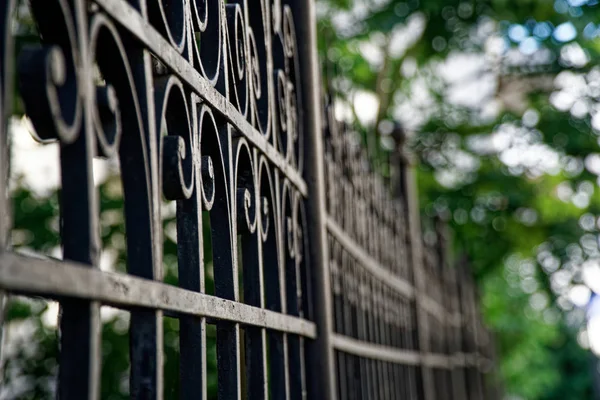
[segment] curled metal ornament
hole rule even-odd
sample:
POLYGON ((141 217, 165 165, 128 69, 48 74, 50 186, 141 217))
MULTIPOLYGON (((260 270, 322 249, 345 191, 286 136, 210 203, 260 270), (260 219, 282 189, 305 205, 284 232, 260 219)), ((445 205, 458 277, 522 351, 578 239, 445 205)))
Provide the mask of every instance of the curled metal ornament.
POLYGON ((82 108, 79 84, 78 68, 81 62, 76 41, 77 37, 71 7, 65 0, 33 0, 31 4, 33 14, 38 16, 38 27, 43 38, 41 46, 29 46, 23 49, 19 57, 18 69, 19 75, 19 84, 27 113, 33 123, 38 139, 45 141, 57 139, 67 144, 75 141, 81 128, 82 108))
POLYGON ((259 211, 261 240, 264 242, 271 233, 270 230, 274 229, 273 225, 276 225, 272 221, 274 218, 274 212, 272 209, 275 203, 274 198, 274 190, 272 178, 267 161, 262 156, 259 162, 258 173, 259 195, 260 200, 259 211))
POLYGON ((223 19, 222 15, 224 4, 223 0, 190 0, 189 7, 191 11, 192 31, 192 46, 191 51, 195 66, 210 83, 215 86, 221 76, 220 72, 222 63, 223 45, 223 19))
POLYGON ((272 101, 272 96, 271 61, 273 57, 271 29, 271 8, 270 1, 260 0, 260 7, 256 5, 248 9, 249 17, 249 52, 248 59, 249 57, 253 110, 252 121, 259 131, 267 137, 271 137, 272 121, 271 107, 272 101))
POLYGON ((260 208, 260 215, 262 223, 261 224, 261 236, 264 241, 269 233, 269 228, 270 224, 269 222, 270 216, 271 210, 270 212, 269 200, 267 196, 263 196, 265 197, 261 197, 260 208))
POLYGON ((211 156, 202 156, 201 161, 202 187, 202 198, 204 207, 206 210, 210 210, 214 202, 215 194, 215 175, 213 163, 211 156))
MULTIPOLYGON (((198 120, 199 144, 201 178, 202 186, 201 194, 203 207, 207 210, 212 210, 217 195, 218 183, 217 168, 223 168, 221 148, 216 120, 210 108, 204 105, 200 105, 200 108, 198 120)), ((226 191, 225 186, 221 190, 226 191)))
POLYGON ((288 182, 284 182, 282 198, 282 215, 284 227, 283 232, 285 243, 285 249, 287 256, 292 260, 295 256, 296 249, 295 246, 295 226, 294 203, 294 195, 290 187, 288 182))
POLYGON ((185 0, 152 0, 147 2, 148 8, 148 12, 151 23, 168 39, 170 44, 179 52, 183 51, 186 40, 186 25, 187 27, 186 10, 187 6, 185 0))
POLYGON ((157 125, 160 133, 165 132, 167 136, 162 136, 162 163, 163 193, 168 200, 181 200, 190 198, 193 190, 194 178, 194 171, 192 145, 192 129, 187 102, 182 83, 178 79, 171 76, 167 78, 160 78, 155 87, 155 102, 157 106, 157 125))
POLYGON ((238 188, 237 193, 237 203, 238 223, 238 227, 241 232, 247 231, 253 234, 256 226, 256 206, 253 200, 253 196, 248 188, 238 188))
POLYGON ((257 207, 254 177, 254 170, 250 150, 245 142, 240 140, 237 146, 237 154, 235 158, 235 165, 236 203, 236 209, 238 224, 238 230, 243 233, 247 232, 251 234, 255 233, 257 222, 257 207))
POLYGON ((294 210, 295 232, 294 238, 295 240, 295 246, 296 262, 300 265, 304 265, 308 259, 307 253, 309 249, 309 239, 305 233, 307 228, 306 213, 302 196, 296 191, 294 198, 294 210))
POLYGON ((250 86, 248 66, 248 34, 242 7, 238 4, 227 4, 226 6, 227 26, 228 24, 227 37, 229 73, 229 100, 244 117, 248 117, 248 113, 250 100, 250 86))
POLYGON ((94 111, 93 120, 97 134, 98 154, 105 157, 111 157, 115 152, 119 142, 122 133, 121 116, 118 100, 115 88, 108 83, 107 85, 97 87, 95 99, 96 106, 94 111))

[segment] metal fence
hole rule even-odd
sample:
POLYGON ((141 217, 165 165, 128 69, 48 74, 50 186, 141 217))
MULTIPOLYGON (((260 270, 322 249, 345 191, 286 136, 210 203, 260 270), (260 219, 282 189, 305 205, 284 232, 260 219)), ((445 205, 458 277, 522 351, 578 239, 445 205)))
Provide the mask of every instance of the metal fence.
POLYGON ((498 396, 494 382, 486 382, 486 373, 493 369, 493 344, 480 318, 474 284, 465 266, 454 265, 450 258, 449 241, 443 223, 437 219, 422 236, 416 201, 414 179, 408 155, 402 152, 402 132, 395 132, 396 151, 389 166, 396 187, 386 187, 383 177, 372 170, 365 148, 356 145, 356 134, 335 120, 330 106, 325 133, 325 166, 327 209, 326 224, 329 243, 328 247, 331 295, 333 299, 332 345, 335 350, 337 393, 340 398, 359 399, 367 398, 492 399, 498 396))
POLYGON ((40 41, 34 46, 15 46, 13 17, 18 1, 8 0, 0 8, 0 189, 0 289, 7 295, 41 296, 60 301, 60 348, 57 396, 62 399, 98 399, 100 394, 102 360, 100 307, 106 305, 130 311, 130 398, 163 398, 163 316, 179 319, 180 366, 179 397, 207 399, 207 325, 216 326, 218 399, 334 399, 488 399, 494 396, 484 376, 492 367, 491 341, 479 318, 474 286, 465 269, 455 268, 447 255, 448 240, 438 231, 422 236, 411 168, 399 151, 394 164, 396 191, 369 167, 368 159, 349 131, 335 120, 329 106, 323 118, 317 54, 314 6, 311 0, 29 0, 40 41), (8 130, 14 93, 18 91, 37 135, 44 141, 59 141, 61 174, 60 205, 61 259, 26 256, 11 251, 8 130), (127 259, 127 273, 106 272, 99 269, 100 252, 98 191, 93 180, 94 157, 118 158, 124 201, 127 259), (178 286, 164 284, 161 206, 165 199, 176 203, 178 286), (206 241, 210 242, 214 292, 206 288, 206 241))

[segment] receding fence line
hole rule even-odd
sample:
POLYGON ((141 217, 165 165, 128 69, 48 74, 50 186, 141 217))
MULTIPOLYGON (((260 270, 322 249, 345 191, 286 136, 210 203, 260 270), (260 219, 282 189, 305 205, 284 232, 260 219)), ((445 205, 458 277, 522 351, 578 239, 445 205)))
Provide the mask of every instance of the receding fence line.
POLYGON ((482 340, 483 331, 476 305, 473 282, 457 275, 468 273, 453 266, 448 253, 448 240, 440 222, 433 233, 434 240, 431 244, 422 241, 411 166, 399 142, 389 168, 400 182, 395 191, 385 186, 381 176, 371 169, 366 150, 356 144, 356 134, 343 124, 335 121, 333 107, 329 105, 325 135, 325 152, 330 268, 335 322, 333 344, 336 350, 338 396, 342 398, 416 398, 435 399, 494 398, 495 394, 486 390, 485 373, 494 362, 486 349, 492 343, 482 340))
POLYGON ((163 399, 163 316, 179 319, 179 398, 208 399, 207 327, 216 327, 217 393, 218 399, 494 399, 485 378, 493 364, 492 340, 480 320, 474 283, 465 268, 455 268, 447 250, 449 238, 438 228, 431 243, 423 241, 411 166, 398 145, 389 169, 394 171, 392 187, 375 171, 350 130, 336 121, 330 104, 321 104, 320 70, 316 52, 315 6, 313 0, 30 0, 29 11, 39 43, 15 46, 14 14, 22 2, 9 0, 0 9, 0 307, 13 295, 40 296, 61 303, 60 346, 57 399, 98 400, 102 384, 102 326, 99 307, 107 305, 131 312, 129 394, 134 399, 163 399), (11 248, 8 139, 14 93, 18 94, 39 140, 60 143, 61 186, 60 215, 62 259, 22 255, 11 248), (100 196, 94 181, 94 157, 119 159, 126 238, 127 269, 119 273, 100 270, 100 196), (176 203, 177 262, 178 284, 164 283, 162 204, 166 201, 176 203))

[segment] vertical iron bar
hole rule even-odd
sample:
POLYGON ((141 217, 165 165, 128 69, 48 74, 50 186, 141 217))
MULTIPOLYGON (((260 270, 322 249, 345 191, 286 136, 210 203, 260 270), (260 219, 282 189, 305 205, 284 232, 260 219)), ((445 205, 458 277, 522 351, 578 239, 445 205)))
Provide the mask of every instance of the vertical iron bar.
POLYGON ((322 136, 321 80, 317 51, 316 16, 314 0, 295 0, 290 2, 295 21, 299 53, 303 55, 299 59, 303 92, 303 113, 301 117, 306 134, 304 143, 305 149, 304 154, 309 155, 305 171, 305 178, 309 192, 307 203, 307 218, 308 236, 313 239, 309 254, 310 264, 313 269, 312 289, 313 297, 313 319, 318 327, 318 338, 307 345, 308 389, 308 398, 313 399, 333 400, 337 398, 333 377, 335 376, 334 361, 334 352, 331 340, 333 330, 332 309, 326 237, 326 209, 324 179, 324 156, 322 136))
MULTIPOLYGON (((285 291, 286 299, 286 312, 291 315, 298 317, 302 316, 299 298, 302 294, 301 278, 300 273, 300 258, 299 249, 296 242, 296 237, 297 211, 292 211, 293 218, 292 225, 293 236, 294 258, 290 257, 288 252, 284 250, 285 256, 284 255, 285 277, 284 282, 286 285, 285 291)), ((301 342, 299 337, 295 335, 287 335, 289 378, 289 387, 290 399, 297 400, 302 400, 303 390, 303 373, 302 369, 303 363, 301 349, 301 342)), ((291 222, 284 219, 285 225, 291 222)), ((295 210, 295 204, 291 207, 295 210)), ((288 236, 287 240, 291 240, 288 236)))
MULTIPOLYGON (((288 225, 291 221, 286 220, 288 217, 285 212, 288 194, 283 189, 283 180, 278 171, 275 171, 275 181, 277 202, 280 206, 281 213, 278 219, 279 228, 278 247, 282 250, 278 253, 279 257, 277 264, 278 294, 277 293, 279 306, 278 312, 284 314, 288 314, 287 303, 287 286, 286 281, 288 278, 286 272, 286 260, 288 251, 287 247, 288 225)), ((285 332, 274 336, 280 343, 275 347, 281 350, 281 355, 283 363, 282 378, 283 397, 278 397, 286 400, 290 400, 290 365, 288 343, 288 336, 285 332)))
MULTIPOLYGON (((177 201, 177 242, 178 264, 179 286, 188 290, 205 293, 205 272, 203 248, 203 235, 201 179, 202 166, 195 162, 194 191, 190 199, 177 201)), ((197 399, 205 400, 207 395, 206 390, 206 319, 182 314, 180 322, 180 400, 197 399)), ((192 100, 193 110, 192 119, 195 131, 198 123, 197 119, 196 104, 198 100, 194 96, 192 100)), ((198 150, 200 144, 196 142, 192 146, 198 150)), ((195 142, 200 137, 198 132, 194 136, 195 142)))
MULTIPOLYGON (((265 308, 264 291, 264 280, 262 242, 259 237, 262 229, 262 218, 257 217, 257 226, 255 234, 246 233, 242 236, 242 257, 241 264, 243 269, 244 303, 261 308, 265 308)), ((265 329, 252 327, 245 327, 244 342, 246 372, 246 399, 268 399, 267 374, 266 333, 265 329)), ((255 204, 260 207, 261 195, 255 191, 255 204)), ((254 157, 254 163, 258 166, 258 159, 255 152, 254 157)))
MULTIPOLYGON (((235 226, 229 229, 223 227, 223 221, 230 220, 230 210, 223 193, 221 198, 217 199, 210 214, 214 260, 213 261, 215 288, 215 293, 218 297, 238 302, 238 280, 236 260, 237 256, 237 240, 233 240, 232 236, 237 237, 235 226)), ((219 399, 238 400, 241 394, 240 387, 240 328, 238 323, 217 321, 217 349, 218 389, 219 399)), ((219 121, 219 133, 222 138, 231 137, 230 127, 219 121)), ((225 160, 231 160, 230 151, 226 144, 227 151, 222 155, 225 160)))
MULTIPOLYGON (((154 86, 151 55, 136 42, 127 40, 126 45, 131 62, 141 111, 145 125, 140 127, 141 132, 133 131, 125 132, 121 140, 119 151, 124 192, 128 258, 128 273, 147 279, 161 281, 163 277, 162 262, 162 222, 160 209, 158 139, 158 134, 155 122, 154 86)), ((163 311, 134 309, 131 313, 130 328, 130 394, 132 398, 154 400, 163 398, 163 311)), ((148 17, 142 5, 142 13, 146 21, 148 17)))
MULTIPOLYGON (((365 314, 365 296, 366 292, 365 287, 366 284, 365 279, 365 272, 359 266, 357 269, 357 285, 358 305, 357 310, 358 314, 357 329, 358 327, 357 336, 358 340, 362 341, 366 341, 366 331, 365 314)), ((361 399, 367 399, 368 395, 368 377, 366 374, 366 360, 364 357, 360 357, 359 362, 359 371, 361 382, 361 399)))
MULTIPOLYGON (((351 296, 350 280, 352 280, 350 266, 350 257, 345 251, 342 255, 341 269, 342 273, 342 287, 343 309, 342 313, 343 317, 342 335, 351 337, 351 320, 352 316, 349 297, 351 296)), ((353 400, 354 396, 354 386, 355 386, 353 370, 352 355, 347 353, 344 355, 346 371, 345 372, 347 378, 348 398, 349 400, 353 400)))
MULTIPOLYGON (((426 284, 424 275, 424 271, 420 217, 417 195, 416 177, 413 169, 409 164, 408 157, 402 153, 402 148, 398 146, 396 151, 400 152, 401 166, 399 166, 406 211, 408 216, 408 225, 410 242, 411 260, 415 291, 415 307, 417 323, 417 343, 418 349, 421 354, 426 354, 430 351, 429 344, 428 316, 426 311, 423 307, 423 297, 426 292, 426 284)), ((421 362, 422 393, 425 400, 430 400, 434 398, 434 391, 433 382, 430 369, 421 362)))
MULTIPOLYGON (((269 257, 269 262, 265 265, 267 273, 268 286, 267 289, 267 304, 270 309, 280 313, 286 313, 286 296, 284 263, 286 248, 284 237, 288 233, 283 230, 288 225, 284 225, 284 220, 286 217, 283 212, 285 200, 282 188, 282 182, 277 170, 274 175, 275 189, 275 203, 279 205, 279 214, 276 219, 275 239, 277 248, 280 249, 276 256, 269 257)), ((271 371, 271 394, 273 398, 285 400, 289 399, 289 366, 287 348, 287 335, 281 332, 273 331, 269 333, 269 351, 271 371)))
MULTIPOLYGON (((98 266, 100 250, 98 223, 98 207, 97 196, 93 178, 93 158, 95 154, 95 140, 92 122, 93 93, 95 92, 89 55, 87 17, 87 1, 77 0, 72 3, 78 38, 77 43, 80 58, 78 68, 79 83, 82 87, 84 113, 81 130, 75 143, 61 145, 61 170, 62 180, 61 203, 61 233, 64 259, 80 262, 93 268, 98 266)), ((58 390, 58 397, 65 400, 97 399, 99 395, 100 363, 100 307, 98 302, 80 300, 66 300, 61 304, 60 329, 61 344, 59 357, 60 363, 58 390)))
MULTIPOLYGON (((13 38, 11 32, 11 19, 15 4, 15 0, 7 0, 5 6, 0 8, 0 27, 5 30, 0 35, 5 38, 4 42, 0 41, 0 254, 9 248, 9 235, 12 222, 12 217, 8 189, 8 185, 10 165, 10 156, 8 136, 9 120, 12 113, 13 89, 12 79, 13 75, 13 64, 6 60, 12 60, 13 54, 13 38)), ((0 290, 0 362, 3 360, 3 339, 5 310, 8 298, 4 291, 0 290)), ((3 367, 0 363, 0 377, 3 376, 3 367)))
MULTIPOLYGON (((274 219, 269 222, 273 224, 270 228, 266 239, 262 245, 264 255, 270 255, 263 258, 265 301, 266 308, 277 312, 281 312, 281 306, 279 270, 279 263, 277 257, 272 255, 277 254, 278 238, 279 228, 275 226, 278 217, 274 214, 274 219)), ((269 329, 267 333, 269 373, 268 376, 269 384, 270 398, 285 399, 285 378, 283 348, 283 338, 281 333, 269 329)), ((278 202, 275 194, 273 194, 270 200, 277 204, 278 202)), ((277 207, 273 207, 273 213, 276 212, 277 207)))

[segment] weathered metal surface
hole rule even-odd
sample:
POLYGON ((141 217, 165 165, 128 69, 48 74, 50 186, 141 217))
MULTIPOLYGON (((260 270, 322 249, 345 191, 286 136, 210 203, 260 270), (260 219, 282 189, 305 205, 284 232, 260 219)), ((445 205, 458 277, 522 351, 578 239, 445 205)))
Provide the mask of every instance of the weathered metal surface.
POLYGON ((345 127, 335 121, 330 104, 323 120, 314 6, 311 0, 30 0, 30 8, 40 35, 40 45, 25 47, 14 55, 11 19, 17 1, 6 1, 0 10, 0 297, 4 292, 57 299, 61 305, 58 397, 62 399, 98 399, 100 391, 101 338, 100 305, 109 305, 130 311, 130 396, 138 400, 163 398, 163 314, 180 319, 180 398, 207 398, 207 324, 217 325, 218 399, 303 399, 487 398, 483 377, 493 355, 488 350, 490 341, 479 320, 473 283, 450 266, 444 233, 436 232, 437 242, 423 245, 413 177, 405 156, 396 151, 392 187, 370 168, 368 157, 345 127), (61 188, 60 207, 62 260, 19 256, 10 251, 8 124, 11 111, 15 62, 20 96, 39 139, 60 143, 61 188), (127 260, 126 275, 99 270, 100 240, 98 193, 93 179, 94 157, 118 158, 124 198, 127 260), (161 206, 165 199, 176 203, 178 287, 163 283, 163 233, 161 206), (215 293, 207 293, 204 245, 210 240, 215 293), (210 227, 203 226, 203 213, 209 213, 210 227))
POLYGON ((79 264, 26 257, 9 253, 1 254, 2 264, 0 271, 0 280, 5 288, 12 291, 60 299, 65 297, 79 299, 88 299, 127 309, 134 309, 138 307, 171 311, 177 315, 182 314, 201 316, 241 323, 245 325, 268 328, 288 333, 301 335, 310 338, 316 338, 317 330, 313 323, 304 319, 220 298, 122 274, 102 272, 94 269, 85 269, 79 264))

